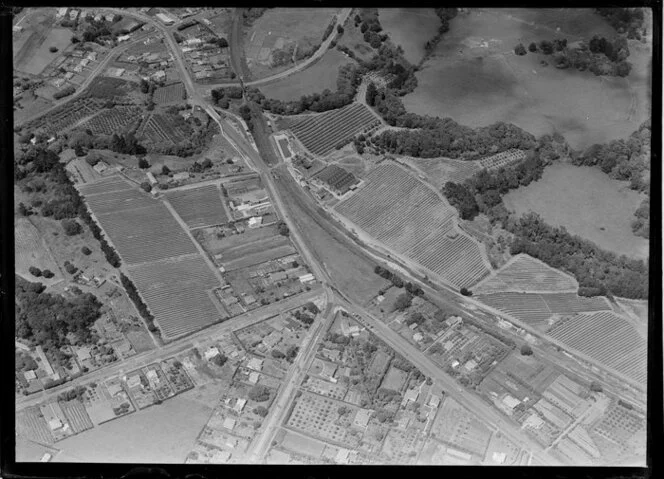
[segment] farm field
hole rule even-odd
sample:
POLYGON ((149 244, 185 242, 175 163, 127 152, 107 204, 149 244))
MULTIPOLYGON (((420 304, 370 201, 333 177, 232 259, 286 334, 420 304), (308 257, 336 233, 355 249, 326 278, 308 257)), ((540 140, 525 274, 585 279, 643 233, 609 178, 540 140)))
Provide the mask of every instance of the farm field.
POLYGON ((53 461, 58 462, 123 462, 146 463, 183 463, 193 443, 208 419, 213 409, 210 405, 218 398, 222 388, 220 383, 210 383, 204 387, 192 390, 165 401, 161 404, 109 422, 82 433, 59 442, 57 447, 62 451, 53 461))
POLYGON ((524 151, 516 149, 510 149, 484 158, 478 161, 479 166, 488 170, 492 170, 504 167, 514 163, 516 163, 526 158, 526 154, 524 151))
POLYGON ((32 130, 43 128, 48 134, 59 134, 73 126, 82 120, 93 115, 98 112, 105 102, 101 98, 79 97, 52 110, 45 115, 21 125, 23 129, 32 130))
POLYGON ((555 314, 564 315, 583 312, 610 311, 611 307, 606 299, 602 297, 586 298, 580 297, 573 293, 547 293, 543 294, 506 292, 507 293, 493 293, 477 295, 477 299, 490 306, 505 312, 526 323, 538 327, 544 327, 548 318, 555 314))
POLYGON ((647 377, 647 340, 640 336, 632 325, 625 319, 609 311, 590 314, 584 314, 576 315, 558 322, 549 330, 549 334, 554 338, 645 385, 647 377))
POLYGON ((434 185, 436 188, 441 189, 447 181, 452 181, 460 184, 475 174, 480 171, 479 162, 475 161, 466 161, 443 158, 436 158, 432 159, 401 157, 400 160, 405 162, 424 172, 427 181, 434 185))
POLYGON ((38 75, 69 46, 71 45, 72 32, 68 29, 62 28, 51 28, 46 35, 40 43, 40 33, 36 32, 32 33, 33 37, 29 38, 24 46, 27 47, 25 56, 19 52, 19 58, 15 57, 15 61, 14 66, 16 70, 29 74, 38 75), (49 51, 50 46, 55 46, 58 50, 54 53, 49 51))
POLYGON ((415 65, 424 57, 425 51, 424 45, 435 36, 441 23, 433 8, 378 8, 379 20, 383 30, 394 44, 401 46, 404 50, 404 56, 411 64, 415 65))
POLYGON ((548 224, 564 227, 571 233, 592 241, 602 248, 637 259, 646 259, 648 255, 649 240, 633 235, 631 227, 634 215, 644 196, 635 191, 629 189, 628 182, 621 182, 610 178, 600 170, 592 167, 580 167, 567 164, 554 164, 545 169, 541 179, 529 185, 510 192, 504 196, 504 206, 520 215, 532 211, 539 213, 548 224))
POLYGON ((243 47, 253 79, 258 79, 290 68, 294 64, 290 62, 277 67, 273 67, 274 52, 288 53, 290 48, 296 48, 298 52, 314 52, 322 41, 324 31, 339 9, 333 8, 273 8, 264 12, 243 35, 243 47))
POLYGON ((335 206, 337 212, 347 218, 372 237, 419 263, 459 287, 468 286, 475 283, 489 272, 478 244, 453 226, 454 210, 435 193, 397 165, 389 163, 384 163, 365 176, 366 183, 349 198, 335 206))
POLYGON ((457 402, 451 398, 446 398, 440 410, 432 427, 432 433, 437 439, 454 447, 465 451, 475 456, 481 460, 485 454, 492 434, 490 429, 483 423, 477 419, 457 402))
POLYGON ((185 222, 189 228, 194 228, 225 223, 228 219, 224 206, 221 199, 221 192, 215 184, 203 187, 179 192, 167 193, 166 197, 178 214, 185 222))
POLYGON ((111 109, 106 109, 85 122, 81 127, 85 129, 89 129, 95 134, 111 135, 122 131, 128 126, 140 120, 142 113, 142 108, 135 106, 118 106, 111 109))
POLYGON ((30 281, 38 281, 43 283, 47 286, 60 282, 63 278, 62 274, 49 249, 45 244, 37 228, 26 218, 21 218, 16 220, 14 225, 15 245, 15 272, 19 274, 30 281), (49 279, 43 277, 37 278, 33 277, 28 271, 31 266, 35 266, 41 270, 47 269, 54 273, 53 277, 49 279))
POLYGON ((146 262, 198 252, 194 244, 165 206, 161 202, 154 200, 117 175, 90 185, 83 185, 79 188, 90 208, 126 263, 131 264, 146 262))
POLYGON ((597 34, 613 37, 616 33, 603 18, 587 9, 474 9, 468 14, 459 15, 450 22, 450 28, 420 72, 416 73, 419 87, 404 98, 406 109, 415 113, 452 118, 462 124, 475 127, 486 126, 498 121, 513 123, 537 136, 557 131, 563 135, 574 149, 582 149, 596 143, 602 143, 631 134, 650 114, 649 58, 652 54, 652 46, 630 41, 630 61, 635 66, 628 78, 598 77, 588 71, 562 70, 539 65, 544 56, 530 53, 522 57, 514 55, 513 48, 520 42, 527 46, 531 41, 565 37, 570 43, 597 34))
POLYGON ((525 254, 519 254, 513 258, 499 270, 479 283, 474 288, 474 294, 508 291, 533 292, 554 292, 569 291, 576 292, 578 288, 578 283, 575 278, 551 267, 540 261, 525 254))
POLYGON ((218 280, 200 255, 173 260, 167 260, 131 267, 129 270, 131 277, 157 322, 164 335, 168 339, 197 330, 221 320, 222 316, 211 299, 207 291, 219 286, 218 280))
POLYGON ((338 146, 342 146, 351 141, 354 136, 378 126, 381 122, 363 105, 354 103, 340 109, 315 115, 301 115, 284 118, 278 121, 278 126, 282 129, 289 129, 306 148, 314 154, 324 156, 331 152, 338 146))
POLYGON ((154 91, 154 102, 158 105, 177 102, 184 100, 186 97, 186 92, 183 83, 179 82, 162 87, 158 88, 154 91))
POLYGON ((329 50, 312 65, 307 68, 287 77, 271 83, 261 86, 260 89, 267 98, 272 98, 284 101, 300 100, 301 96, 315 93, 319 93, 326 89, 333 91, 337 91, 337 83, 338 71, 340 67, 354 61, 336 49, 329 50))

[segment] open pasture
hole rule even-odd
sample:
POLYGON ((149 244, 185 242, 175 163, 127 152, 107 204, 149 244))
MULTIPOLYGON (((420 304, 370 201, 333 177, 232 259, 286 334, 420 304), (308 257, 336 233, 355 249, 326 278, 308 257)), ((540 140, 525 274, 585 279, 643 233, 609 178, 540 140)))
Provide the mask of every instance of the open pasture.
POLYGON ((509 291, 528 292, 558 292, 567 291, 576 292, 578 288, 578 283, 575 278, 551 267, 540 261, 526 254, 519 254, 513 258, 499 270, 476 285, 474 289, 475 294, 484 293, 509 291))
POLYGON ((185 222, 189 228, 195 228, 212 225, 222 224, 228 221, 225 209, 221 199, 221 193, 219 189, 216 185, 210 185, 204 187, 176 192, 166 194, 166 197, 178 214, 185 222))
POLYGON ((648 257, 649 240, 633 235, 630 223, 634 220, 634 213, 645 196, 630 189, 628 183, 614 180, 597 168, 575 166, 568 164, 552 164, 545 169, 541 179, 527 186, 509 192, 504 198, 505 206, 519 215, 532 211, 537 212, 548 224, 565 227, 571 234, 578 235, 595 243, 602 248, 637 259, 644 259, 648 257))
POLYGON ((63 279, 62 274, 49 249, 44 243, 37 228, 26 218, 21 218, 16 221, 14 226, 15 248, 15 272, 31 281, 38 281, 43 283, 47 286, 57 283, 63 279), (49 279, 43 277, 39 278, 33 277, 28 271, 31 266, 35 266, 41 270, 49 270, 54 273, 53 277, 49 279))
POLYGON ((278 123, 281 129, 289 129, 306 148, 314 154, 323 156, 351 141, 354 136, 367 131, 381 123, 366 106, 354 103, 340 109, 314 115, 299 115, 282 119, 278 123))
POLYGON ((155 318, 165 337, 169 339, 200 329, 221 320, 222 316, 211 299, 207 291, 219 286, 217 279, 200 255, 193 255, 178 259, 170 259, 131 267, 129 271, 132 279, 155 318))
POLYGON ((112 177, 100 184, 94 184, 80 188, 86 202, 124 261, 128 264, 134 264, 198 252, 195 246, 163 203, 148 197, 124 180, 119 181, 116 177, 112 177), (124 189, 117 189, 122 187, 122 182, 126 183, 124 189), (104 193, 106 187, 110 192, 104 193))
POLYGON ((498 121, 513 123, 537 136, 557 131, 565 136, 572 147, 577 149, 627 136, 650 115, 650 94, 649 75, 652 46, 641 49, 638 42, 630 41, 631 54, 628 60, 636 66, 627 78, 599 77, 588 71, 560 70, 551 65, 544 67, 540 63, 546 56, 530 53, 524 56, 516 56, 513 51, 516 44, 565 37, 570 42, 590 38, 596 33, 611 39, 616 33, 603 18, 588 9, 478 9, 456 17, 450 23, 450 28, 420 71, 416 73, 418 85, 415 91, 403 98, 407 110, 416 113, 451 118, 463 124, 475 127, 489 125, 498 121))
POLYGON ((359 188, 352 196, 335 207, 337 211, 372 237, 428 268, 459 287, 474 284, 489 272, 478 244, 464 234, 455 229, 453 225, 454 210, 440 196, 395 164, 384 163, 367 174, 365 185, 359 188))
POLYGON ((14 58, 14 68, 18 71, 34 75, 38 75, 69 46, 71 45, 72 32, 68 29, 62 28, 54 28, 46 27, 47 23, 35 25, 35 30, 31 32, 30 36, 21 49, 14 58), (57 52, 50 52, 49 50, 53 46, 57 47, 57 52))
POLYGON ((433 8, 380 8, 378 11, 380 23, 384 31, 395 45, 401 46, 404 50, 404 56, 411 64, 415 65, 425 56, 425 44, 435 36, 441 23, 433 8))
POLYGON ((309 95, 315 93, 319 93, 326 89, 333 91, 337 91, 337 81, 339 68, 344 65, 353 61, 336 49, 332 49, 327 51, 323 56, 311 65, 304 69, 286 77, 259 87, 263 94, 268 98, 272 98, 284 101, 289 101, 298 100, 304 95, 309 95))
POLYGON ((557 323, 549 330, 549 334, 556 339, 573 348, 645 385, 647 376, 647 342, 626 319, 611 312, 606 311, 597 313, 576 315, 557 323))
POLYGON ((82 125, 82 128, 89 129, 95 134, 111 135, 114 133, 120 133, 127 127, 140 119, 142 112, 142 108, 135 106, 119 106, 111 109, 107 109, 103 110, 82 125))
POLYGON ((542 294, 506 292, 500 293, 479 294, 476 299, 490 306, 505 312, 526 323, 535 326, 544 327, 546 320, 555 314, 565 315, 583 312, 610 311, 610 305, 604 297, 587 298, 578 296, 574 293, 550 293, 542 294))
POLYGON ((154 92, 154 102, 158 105, 177 102, 184 100, 186 97, 186 91, 183 82, 177 82, 163 87, 157 88, 154 92))
POLYGON ((450 181, 458 183, 462 183, 476 173, 480 171, 479 162, 475 161, 466 161, 443 158, 435 158, 431 159, 402 157, 401 160, 405 161, 424 173, 427 181, 440 190, 446 182, 450 181))

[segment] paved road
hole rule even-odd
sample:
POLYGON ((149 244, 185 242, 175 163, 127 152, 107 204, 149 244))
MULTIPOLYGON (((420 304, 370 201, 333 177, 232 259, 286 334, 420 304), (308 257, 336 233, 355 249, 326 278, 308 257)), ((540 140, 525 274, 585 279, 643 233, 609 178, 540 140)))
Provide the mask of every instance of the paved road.
POLYGON ((316 346, 321 336, 329 327, 334 317, 333 304, 328 302, 325 312, 320 316, 320 320, 311 328, 307 337, 302 343, 301 350, 289 371, 284 381, 285 387, 281 389, 266 419, 263 432, 253 444, 247 455, 252 463, 260 462, 266 454, 279 427, 284 421, 295 392, 308 370, 317 350, 316 346))
POLYGON ((95 381, 100 381, 115 375, 134 370, 138 368, 169 357, 193 347, 196 342, 214 340, 234 330, 241 329, 269 318, 289 309, 294 308, 321 295, 324 291, 319 287, 314 287, 311 291, 277 302, 254 311, 248 312, 202 330, 189 336, 174 341, 158 349, 145 352, 123 361, 112 364, 57 387, 22 398, 17 398, 16 405, 17 410, 54 398, 60 393, 75 386, 95 381))
POLYGON ((251 73, 246 62, 242 41, 242 29, 243 25, 242 8, 236 8, 234 14, 229 42, 231 65, 232 68, 240 80, 249 80, 251 77, 251 73))

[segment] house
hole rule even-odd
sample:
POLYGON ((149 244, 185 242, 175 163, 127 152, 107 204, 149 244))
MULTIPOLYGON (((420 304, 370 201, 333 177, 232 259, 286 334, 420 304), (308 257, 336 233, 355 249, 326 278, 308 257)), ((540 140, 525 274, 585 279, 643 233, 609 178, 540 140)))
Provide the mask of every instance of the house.
POLYGON ((151 172, 147 172, 146 175, 151 185, 155 185, 157 182, 156 178, 154 176, 151 172))
POLYGON ((273 331, 273 332, 264 338, 263 337, 262 343, 268 348, 272 348, 278 344, 282 339, 281 335, 277 331, 273 331))
POLYGON ((250 218, 248 224, 249 228, 255 228, 261 226, 263 220, 262 216, 258 216, 250 218))
POLYGON ((353 424, 354 426, 358 427, 367 428, 368 424, 370 418, 373 413, 373 410, 367 409, 359 409, 354 419, 353 424))
POLYGON ((69 12, 69 17, 71 21, 75 21, 77 19, 80 12, 79 10, 73 9, 69 12))
POLYGON ((57 78, 59 79, 55 79, 52 83, 56 88, 58 88, 62 87, 66 80, 63 78, 57 78))
POLYGON ((431 407, 436 408, 439 406, 441 399, 439 396, 432 394, 431 393, 428 404, 431 407))
POLYGON ((161 70, 158 71, 151 75, 151 79, 155 80, 156 81, 161 81, 166 79, 166 75, 165 71, 161 70))
POLYGON ((108 165, 104 162, 103 161, 99 161, 93 168, 96 172, 101 174, 102 173, 107 169, 108 169, 108 165))
POLYGON ((17 340, 15 340, 15 347, 24 351, 28 352, 30 351, 30 347, 27 345, 17 340))
POLYGON ((350 452, 349 450, 344 448, 340 448, 335 457, 335 461, 339 464, 348 464, 349 462, 349 456, 350 452))
POLYGON ((56 417, 54 417, 48 421, 49 428, 54 431, 63 427, 63 425, 60 419, 56 417))
POLYGON ((207 361, 209 361, 220 354, 220 353, 217 347, 211 346, 204 352, 204 356, 207 361))
POLYGON ((58 8, 56 15, 56 20, 60 20, 61 19, 66 15, 68 8, 66 7, 60 7, 62 8, 58 8))
POLYGON ((166 25, 171 25, 176 22, 175 21, 174 19, 167 15, 163 13, 157 13, 156 16, 160 21, 166 25))
POLYGON ((113 13, 109 13, 104 17, 106 21, 110 22, 114 22, 117 17, 117 15, 113 13))
POLYGON ((247 399, 243 398, 238 398, 233 408, 238 414, 242 412, 243 409, 247 402, 247 399))
POLYGON ((454 327, 459 324, 463 324, 462 318, 458 316, 452 316, 447 319, 443 322, 449 327, 454 327))
POLYGON ((473 370, 477 367, 477 364, 475 360, 471 359, 465 363, 464 368, 469 372, 473 370))
POLYGON ((253 369, 257 371, 261 371, 262 369, 263 360, 258 358, 252 358, 248 361, 247 366, 248 368, 253 369))
POLYGON ((493 452, 492 456, 492 460, 497 463, 500 464, 504 464, 506 457, 506 453, 502 452, 493 452))
POLYGON ((34 370, 24 371, 24 376, 27 381, 33 380, 37 378, 37 376, 34 370))
MULTIPOLYGON (((130 377, 126 380, 127 387, 131 389, 135 388, 140 386, 141 384, 140 376, 139 375, 135 375, 130 377)), ((108 387, 109 392, 112 396, 115 395, 111 393, 111 386, 108 387)), ((117 389, 118 393, 119 391, 120 385, 115 385, 117 389)))
POLYGON ((230 418, 226 418, 223 423, 223 427, 227 429, 232 431, 234 428, 236 423, 235 419, 228 417, 230 418))
POLYGON ((101 13, 99 13, 95 15, 93 20, 96 22, 100 22, 103 16, 101 13))
MULTIPOLYGON (((271 273, 269 278, 273 281, 282 281, 288 278, 286 272, 280 271, 279 272, 271 273)), ((250 222, 251 224, 251 220, 250 218, 250 222)))
MULTIPOLYGON (((107 390, 112 397, 117 395, 122 392, 122 386, 118 383, 114 383, 107 385, 107 390)), ((140 377, 137 375, 130 377, 126 382, 127 386, 131 388, 136 387, 140 385, 140 377)))
POLYGON ((403 397, 402 404, 405 404, 410 401, 414 402, 418 400, 417 399, 419 395, 419 388, 412 388, 407 390, 403 397))
POLYGON ((315 281, 314 275, 310 273, 309 274, 303 275, 299 277, 299 281, 302 283, 310 283, 315 281))
POLYGON ((512 409, 512 410, 521 403, 519 400, 508 394, 502 399, 502 401, 501 402, 510 409, 512 409))
POLYGON ((418 332, 413 335, 413 339, 417 342, 421 342, 422 341, 424 337, 423 336, 420 332, 418 332))
POLYGON ((173 179, 178 181, 185 180, 189 178, 189 173, 187 172, 181 172, 173 175, 173 179))
POLYGON ((122 35, 117 37, 117 41, 119 42, 123 42, 128 40, 130 39, 130 35, 128 34, 124 35, 122 35))
POLYGON ((23 29, 24 28, 18 25, 16 25, 12 27, 12 31, 15 33, 20 33, 23 29))
POLYGON ((254 371, 252 371, 249 375, 248 381, 252 384, 256 384, 258 382, 259 378, 260 377, 258 372, 254 371))
POLYGON ((149 381, 156 384, 160 382, 159 379, 158 375, 156 371, 151 369, 151 370, 148 371, 146 375, 149 381))
POLYGON ((76 349, 77 360, 81 361, 86 361, 91 359, 91 347, 80 347, 76 349))

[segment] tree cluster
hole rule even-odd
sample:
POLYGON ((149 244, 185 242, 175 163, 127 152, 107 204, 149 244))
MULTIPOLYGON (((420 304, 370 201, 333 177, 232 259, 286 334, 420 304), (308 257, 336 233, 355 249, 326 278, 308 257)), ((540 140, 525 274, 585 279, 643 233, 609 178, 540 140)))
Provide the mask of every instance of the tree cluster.
POLYGON ((109 149, 117 153, 133 155, 143 155, 147 152, 146 148, 138 143, 138 141, 132 132, 121 133, 120 134, 114 133, 111 138, 109 149))
POLYGON ((267 401, 270 397, 270 390, 266 386, 257 384, 250 389, 248 393, 248 398, 253 401, 258 402, 263 402, 267 401))
POLYGON ((122 273, 120 273, 120 277, 122 285, 130 298, 134 303, 139 313, 147 322, 149 330, 154 333, 158 333, 159 330, 154 323, 154 318, 140 297, 136 288, 132 281, 122 273))
POLYGON ((596 8, 597 13, 604 17, 613 27, 619 33, 627 33, 627 38, 639 40, 646 34, 644 23, 645 17, 643 8, 636 7, 628 8, 604 7, 602 8, 596 8))
POLYGON ((94 332, 91 328, 94 322, 100 317, 102 304, 92 293, 86 293, 70 298, 45 292, 45 287, 40 283, 30 283, 17 275, 15 286, 16 318, 16 333, 17 337, 42 345, 46 351, 57 350, 68 343, 67 334, 74 333, 80 342, 87 344, 95 340, 94 332))
POLYGON ((53 94, 53 98, 57 100, 73 94, 76 90, 74 86, 70 85, 69 85, 64 88, 57 91, 53 94))

